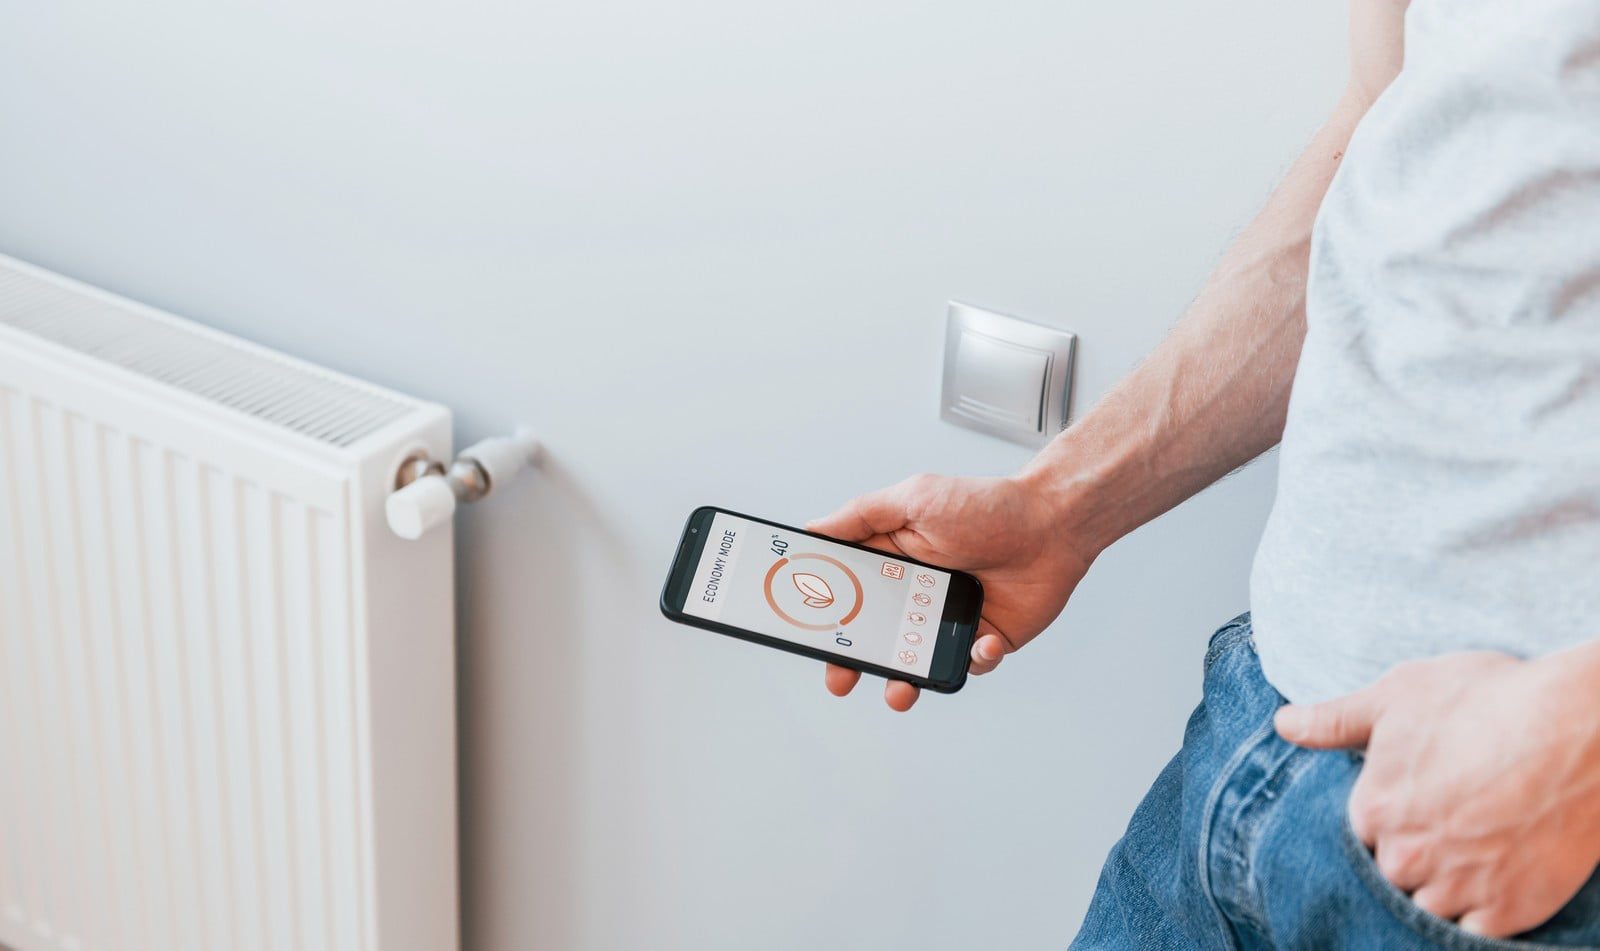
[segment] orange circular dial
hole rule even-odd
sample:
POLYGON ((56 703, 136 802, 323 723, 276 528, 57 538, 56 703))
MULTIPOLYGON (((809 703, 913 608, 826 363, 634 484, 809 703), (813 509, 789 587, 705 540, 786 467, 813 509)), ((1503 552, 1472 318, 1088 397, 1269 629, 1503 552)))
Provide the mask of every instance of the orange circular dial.
MULTIPOLYGON (((852 570, 839 560, 826 555, 807 553, 780 558, 771 567, 765 576, 764 591, 767 603, 774 613, 788 624, 807 630, 824 632, 848 625, 857 617, 863 606, 864 594, 861 582, 852 570), (842 572, 853 588, 853 601, 847 612, 835 623, 809 623, 796 618, 781 607, 774 594, 773 586, 781 571, 786 565, 807 560, 820 561, 842 572)), ((835 598, 831 586, 821 577, 810 572, 796 570, 789 575, 790 580, 803 597, 802 603, 811 608, 822 610, 835 606, 835 598)))

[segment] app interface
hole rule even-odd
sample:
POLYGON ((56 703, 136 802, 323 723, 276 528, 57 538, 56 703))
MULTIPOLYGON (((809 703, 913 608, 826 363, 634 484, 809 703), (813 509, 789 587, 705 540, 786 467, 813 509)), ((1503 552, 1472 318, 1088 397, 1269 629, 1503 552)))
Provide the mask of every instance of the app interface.
POLYGON ((892 555, 861 551, 774 526, 718 512, 714 517, 683 609, 684 613, 921 676, 928 674, 951 578, 950 573, 899 560, 892 555))

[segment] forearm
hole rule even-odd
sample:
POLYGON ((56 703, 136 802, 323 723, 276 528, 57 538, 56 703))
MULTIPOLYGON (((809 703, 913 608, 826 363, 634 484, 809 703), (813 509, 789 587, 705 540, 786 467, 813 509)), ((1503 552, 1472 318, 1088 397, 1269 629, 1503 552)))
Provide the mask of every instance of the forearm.
POLYGON ((1166 340, 1103 400, 1040 453, 1018 476, 1050 498, 1075 543, 1097 553, 1121 536, 1171 508, 1277 443, 1282 436, 1290 389, 1305 331, 1305 294, 1311 230, 1315 215, 1367 100, 1353 90, 1303 152, 1260 213, 1231 246, 1197 298, 1166 340))

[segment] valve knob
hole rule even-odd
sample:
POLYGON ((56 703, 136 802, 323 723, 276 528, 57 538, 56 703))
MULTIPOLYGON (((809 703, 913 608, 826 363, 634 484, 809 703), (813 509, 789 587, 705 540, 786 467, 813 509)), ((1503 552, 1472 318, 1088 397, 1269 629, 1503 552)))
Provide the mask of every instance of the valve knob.
POLYGON ((428 531, 450 519, 457 505, 456 495, 449 482, 441 475, 425 475, 389 495, 384 504, 389 527, 400 537, 415 541, 428 531))

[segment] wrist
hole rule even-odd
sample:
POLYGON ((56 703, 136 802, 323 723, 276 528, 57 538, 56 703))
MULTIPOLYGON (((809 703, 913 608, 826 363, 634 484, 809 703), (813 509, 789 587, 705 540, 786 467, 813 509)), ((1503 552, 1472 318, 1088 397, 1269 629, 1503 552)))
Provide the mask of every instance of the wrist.
POLYGON ((1535 672, 1536 694, 1554 701, 1544 714, 1554 719, 1562 747, 1575 774, 1571 780, 1583 788, 1576 801, 1588 804, 1587 815, 1572 823, 1574 834, 1588 841, 1596 862, 1600 864, 1600 639, 1528 662, 1535 672))
POLYGON ((1117 524, 1120 508, 1108 489, 1112 482, 1108 467, 1083 453, 1068 434, 1063 434, 1012 478, 1036 499, 1047 520, 1051 534, 1081 554, 1085 562, 1090 562, 1132 528, 1117 524))
POLYGON ((1537 671, 1542 689, 1547 695, 1561 700, 1563 708, 1580 721, 1574 725, 1594 736, 1597 757, 1600 757, 1600 638, 1562 651, 1532 660, 1528 664, 1537 671))

